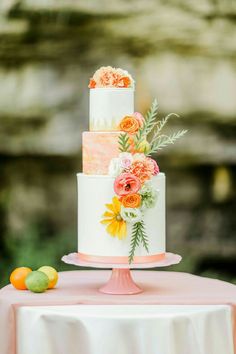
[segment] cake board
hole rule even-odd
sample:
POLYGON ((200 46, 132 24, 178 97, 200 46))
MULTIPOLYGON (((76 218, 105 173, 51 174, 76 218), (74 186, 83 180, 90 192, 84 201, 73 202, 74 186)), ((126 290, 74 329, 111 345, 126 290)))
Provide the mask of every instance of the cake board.
POLYGON ((120 264, 116 263, 89 262, 81 259, 80 255, 77 253, 71 253, 62 257, 62 261, 65 263, 78 266, 85 267, 112 269, 111 277, 108 282, 99 289, 99 291, 106 294, 115 295, 129 295, 138 294, 144 291, 133 281, 131 273, 131 269, 147 269, 159 267, 163 267, 172 265, 177 264, 181 261, 182 257, 180 255, 167 252, 165 254, 165 258, 158 261, 142 263, 133 263, 129 264, 121 263, 120 264))

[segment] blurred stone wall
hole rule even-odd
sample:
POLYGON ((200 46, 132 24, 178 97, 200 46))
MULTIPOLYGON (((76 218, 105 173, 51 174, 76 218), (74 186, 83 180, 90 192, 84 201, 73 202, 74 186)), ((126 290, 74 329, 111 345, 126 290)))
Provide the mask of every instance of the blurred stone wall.
POLYGON ((146 111, 154 97, 159 98, 159 117, 173 111, 181 115, 181 119, 171 121, 168 130, 183 127, 189 129, 189 133, 182 141, 158 154, 157 160, 161 168, 167 175, 167 241, 168 249, 196 259, 196 267, 209 258, 233 258, 236 254, 235 188, 236 138, 236 2, 228 0, 148 0, 118 0, 111 2, 104 0, 1 0, 0 5, 0 233, 3 256, 7 237, 23 237, 24 231, 32 224, 56 239, 57 232, 70 232, 72 238, 76 241, 76 182, 75 173, 81 169, 81 132, 88 129, 88 79, 99 66, 106 65, 119 66, 129 70, 136 80, 136 110, 146 111))

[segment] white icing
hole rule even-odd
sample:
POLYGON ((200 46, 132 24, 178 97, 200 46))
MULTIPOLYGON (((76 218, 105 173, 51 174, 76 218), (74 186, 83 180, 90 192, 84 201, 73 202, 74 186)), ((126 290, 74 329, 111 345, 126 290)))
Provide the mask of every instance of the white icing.
MULTIPOLYGON (((106 231, 106 227, 100 223, 103 214, 106 210, 105 204, 112 202, 112 198, 115 194, 113 188, 114 178, 109 176, 87 175, 81 173, 77 174, 78 184, 78 252, 95 256, 128 256, 130 250, 131 226, 128 227, 128 234, 125 240, 120 240, 116 237, 110 236, 106 231)), ((154 208, 145 211, 144 221, 149 242, 149 252, 148 254, 142 246, 138 247, 135 254, 137 256, 144 256, 165 253, 165 175, 160 172, 157 176, 153 177, 152 182, 154 186, 159 192, 158 200, 154 208)))
POLYGON ((119 130, 118 126, 121 120, 124 116, 134 114, 134 88, 96 88, 94 89, 90 89, 90 102, 89 107, 90 131, 106 131, 119 130))

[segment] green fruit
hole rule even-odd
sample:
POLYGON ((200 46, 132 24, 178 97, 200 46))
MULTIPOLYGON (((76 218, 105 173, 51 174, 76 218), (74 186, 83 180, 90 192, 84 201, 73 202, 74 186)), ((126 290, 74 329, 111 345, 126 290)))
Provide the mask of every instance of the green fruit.
POLYGON ((26 278, 25 282, 26 286, 28 289, 29 290, 36 293, 40 293, 44 292, 47 289, 49 284, 49 280, 48 276, 44 273, 40 271, 32 271, 26 278))

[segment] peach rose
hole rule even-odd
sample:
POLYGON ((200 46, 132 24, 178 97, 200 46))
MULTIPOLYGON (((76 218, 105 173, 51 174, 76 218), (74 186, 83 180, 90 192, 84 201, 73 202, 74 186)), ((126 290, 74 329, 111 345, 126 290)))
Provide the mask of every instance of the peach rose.
POLYGON ((149 161, 153 159, 146 158, 144 159, 138 159, 133 162, 131 167, 130 172, 131 173, 137 177, 138 177, 140 181, 142 184, 146 181, 150 179, 151 179, 152 175, 154 175, 154 165, 152 161, 149 161))
POLYGON ((101 76, 98 82, 100 88, 101 87, 111 87, 115 86, 116 77, 114 73, 104 72, 101 76))
POLYGON ((139 123, 137 119, 133 116, 125 116, 120 123, 119 127, 120 129, 121 130, 130 134, 135 134, 139 129, 139 123))
POLYGON ((90 78, 89 88, 100 88, 107 87, 107 88, 111 87, 124 88, 131 87, 135 84, 132 78, 128 72, 119 68, 114 68, 110 66, 106 66, 108 67, 102 67, 97 70, 96 71, 91 79, 90 78))
POLYGON ((121 200, 122 205, 127 208, 136 208, 140 206, 141 202, 141 196, 139 194, 135 193, 136 194, 130 194, 122 197, 121 200))
POLYGON ((114 189, 116 194, 121 197, 125 196, 125 195, 137 193, 141 187, 141 184, 139 179, 135 176, 130 173, 123 173, 116 178, 114 182, 114 189))

